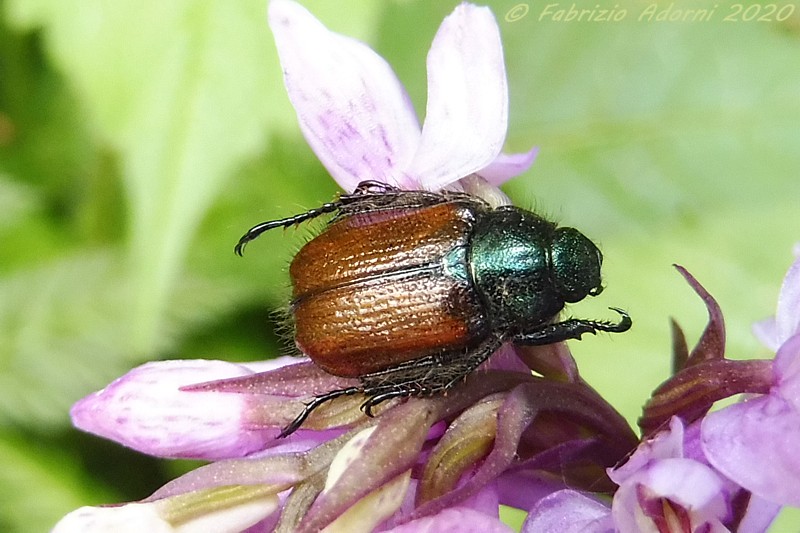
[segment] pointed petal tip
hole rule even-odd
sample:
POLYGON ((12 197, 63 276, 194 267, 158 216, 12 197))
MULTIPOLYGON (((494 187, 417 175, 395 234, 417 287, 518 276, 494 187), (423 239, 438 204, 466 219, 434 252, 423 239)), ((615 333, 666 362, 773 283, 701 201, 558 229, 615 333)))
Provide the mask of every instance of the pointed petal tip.
POLYGON ((117 442, 143 453, 166 457, 187 457, 213 459, 242 455, 261 448, 269 432, 249 431, 242 427, 242 416, 246 409, 247 396, 243 394, 219 394, 211 392, 188 392, 180 390, 182 386, 205 381, 248 374, 249 370, 242 366, 221 361, 180 360, 148 363, 132 370, 103 389, 76 402, 71 411, 74 424, 82 430, 117 442))
POLYGON ((509 154, 501 153, 486 167, 476 173, 482 177, 492 185, 499 186, 514 177, 521 175, 531 167, 539 153, 539 146, 534 146, 527 152, 509 154))

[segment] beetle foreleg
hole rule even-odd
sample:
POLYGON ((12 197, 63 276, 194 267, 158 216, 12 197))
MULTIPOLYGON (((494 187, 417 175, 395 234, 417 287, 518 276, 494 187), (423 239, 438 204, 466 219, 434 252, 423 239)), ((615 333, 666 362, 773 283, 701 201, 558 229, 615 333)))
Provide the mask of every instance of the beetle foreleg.
POLYGON ((631 328, 632 322, 629 315, 623 309, 611 308, 622 316, 618 324, 604 321, 595 321, 579 319, 571 319, 561 322, 546 325, 540 329, 515 335, 508 340, 514 343, 528 345, 546 345, 573 339, 579 340, 583 334, 588 333, 595 334, 599 331, 614 332, 624 332, 631 328))

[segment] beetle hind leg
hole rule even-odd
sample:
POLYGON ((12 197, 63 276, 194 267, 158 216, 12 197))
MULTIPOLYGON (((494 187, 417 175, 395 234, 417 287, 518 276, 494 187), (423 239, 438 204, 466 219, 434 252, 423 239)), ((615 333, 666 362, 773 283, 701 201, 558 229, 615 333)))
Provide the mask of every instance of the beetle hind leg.
POLYGON ((373 416, 372 409, 382 402, 399 397, 416 396, 429 396, 443 392, 458 384, 503 345, 501 339, 490 337, 478 345, 467 349, 446 352, 411 361, 383 371, 367 375, 362 377, 363 391, 367 398, 361 408, 367 416, 373 416))
POLYGON ((362 392, 361 387, 348 387, 350 388, 336 390, 314 397, 311 401, 306 404, 300 414, 281 431, 277 438, 284 438, 295 432, 305 421, 308 417, 316 408, 325 403, 341 396, 346 396, 356 394, 362 392))

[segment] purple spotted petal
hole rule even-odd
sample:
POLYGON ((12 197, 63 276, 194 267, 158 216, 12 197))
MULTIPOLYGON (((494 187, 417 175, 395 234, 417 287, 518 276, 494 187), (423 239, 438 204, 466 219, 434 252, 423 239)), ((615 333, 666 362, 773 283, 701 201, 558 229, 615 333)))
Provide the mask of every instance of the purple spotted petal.
POLYGON ((508 113, 508 100, 506 75, 499 29, 489 8, 462 3, 441 24, 427 58, 428 80, 428 101, 420 146, 409 169, 411 175, 418 178, 426 189, 436 190, 484 168, 494 161, 501 152, 507 131, 508 113))
POLYGON ((797 450, 797 444, 800 440, 800 413, 780 397, 768 395, 730 406, 708 415, 702 423, 702 443, 705 454, 710 463, 722 473, 746 489, 767 500, 786 505, 800 506, 800 455, 797 450))
POLYGON ((514 531, 504 524, 497 518, 466 507, 452 507, 443 510, 435 515, 418 519, 388 530, 391 533, 431 533, 448 532, 471 533, 510 533, 514 531))
POLYGON ((539 151, 539 147, 533 147, 530 151, 522 153, 508 154, 501 153, 486 167, 476 173, 493 185, 498 186, 512 178, 521 174, 528 170, 533 163, 539 151))
POLYGON ((615 531, 610 509, 605 505, 576 491, 570 490, 561 490, 542 499, 532 509, 522 528, 521 533, 609 533, 615 531))
POLYGON ((420 133, 416 116, 404 89, 387 62, 363 43, 330 31, 305 9, 292 1, 274 0, 269 4, 269 22, 275 37, 289 97, 297 113, 302 132, 319 159, 343 189, 351 192, 361 180, 375 180, 406 187, 412 185, 400 176, 399 170, 407 167, 417 149, 420 133))
POLYGON ((105 437, 147 454, 165 457, 185 457, 211 459, 239 456, 261 449, 274 438, 274 432, 260 430, 250 431, 243 427, 243 416, 247 409, 247 396, 239 394, 222 394, 211 392, 188 392, 179 390, 182 386, 215 379, 247 375, 252 372, 243 366, 221 361, 191 360, 149 362, 131 371, 103 389, 77 402, 71 410, 72 422, 80 429, 105 437))

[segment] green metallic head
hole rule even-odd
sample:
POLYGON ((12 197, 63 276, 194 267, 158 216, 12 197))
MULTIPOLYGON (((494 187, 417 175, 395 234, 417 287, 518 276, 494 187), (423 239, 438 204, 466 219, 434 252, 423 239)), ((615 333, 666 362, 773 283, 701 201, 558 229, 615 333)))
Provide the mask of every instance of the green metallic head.
POLYGON ((556 289, 566 302, 572 303, 580 301, 588 295, 595 296, 602 292, 601 277, 602 254, 594 243, 574 228, 558 228, 555 232, 550 251, 552 268, 556 289))

